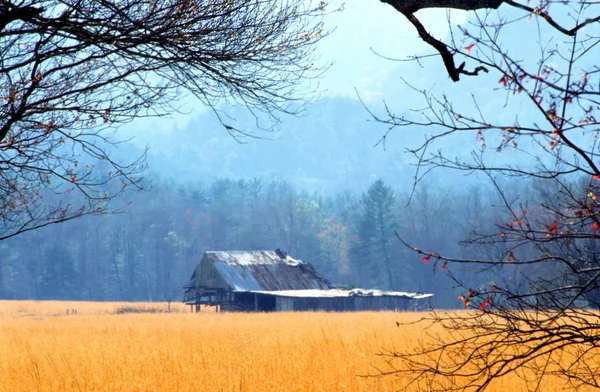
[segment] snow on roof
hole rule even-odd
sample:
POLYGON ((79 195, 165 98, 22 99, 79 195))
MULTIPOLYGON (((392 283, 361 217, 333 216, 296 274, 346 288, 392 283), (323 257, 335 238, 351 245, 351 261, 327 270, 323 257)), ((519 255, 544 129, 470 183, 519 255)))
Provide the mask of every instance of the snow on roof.
POLYGON ((234 291, 267 291, 284 290, 327 289, 332 287, 331 283, 317 272, 312 265, 290 257, 287 253, 278 249, 274 251, 207 251, 203 258, 212 263, 220 275, 234 291))
POLYGON ((236 292, 244 292, 268 295, 274 295, 284 297, 319 298, 337 298, 359 296, 383 296, 404 297, 412 299, 424 299, 433 297, 433 294, 414 293, 391 291, 355 289, 350 290, 340 289, 327 289, 325 290, 310 289, 306 290, 292 290, 270 291, 251 290, 247 291, 240 290, 236 292))

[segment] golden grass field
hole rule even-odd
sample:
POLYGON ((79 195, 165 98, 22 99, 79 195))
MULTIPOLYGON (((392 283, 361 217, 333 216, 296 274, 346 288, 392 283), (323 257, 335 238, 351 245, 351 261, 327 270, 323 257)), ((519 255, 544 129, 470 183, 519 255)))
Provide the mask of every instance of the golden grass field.
MULTIPOLYGON (((172 304, 173 313, 114 314, 122 306, 166 309, 167 304, 143 304, 17 301, 0 301, 0 391, 252 391, 257 392, 280 391, 400 391, 407 380, 360 376, 376 373, 375 366, 384 366, 383 360, 375 355, 383 349, 394 350, 412 346, 426 334, 415 328, 397 327, 396 321, 407 321, 421 316, 414 313, 371 312, 353 313, 275 313, 265 314, 215 313, 206 309, 202 313, 192 314, 180 304, 172 304)), ((490 391, 522 391, 525 387, 517 377, 495 385, 490 391)), ((558 391, 564 389, 546 387, 544 391, 558 391)))

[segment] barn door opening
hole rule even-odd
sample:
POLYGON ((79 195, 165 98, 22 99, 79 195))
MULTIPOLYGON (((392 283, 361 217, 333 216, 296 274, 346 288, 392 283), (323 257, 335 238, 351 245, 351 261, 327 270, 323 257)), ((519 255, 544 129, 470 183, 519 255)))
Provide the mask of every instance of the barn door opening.
POLYGON ((276 310, 276 297, 272 295, 260 295, 260 293, 257 297, 257 303, 258 311, 263 312, 272 312, 276 310))

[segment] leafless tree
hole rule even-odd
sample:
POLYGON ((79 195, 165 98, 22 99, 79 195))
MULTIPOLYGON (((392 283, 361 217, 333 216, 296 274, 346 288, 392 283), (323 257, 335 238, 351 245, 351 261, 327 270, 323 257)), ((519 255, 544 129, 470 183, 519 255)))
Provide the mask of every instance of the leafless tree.
POLYGON ((284 113, 294 113, 301 108, 306 89, 301 82, 319 75, 320 69, 314 65, 314 44, 324 35, 321 17, 325 11, 326 2, 312 3, 299 0, 278 1, 273 0, 0 0, 0 240, 43 226, 88 214, 101 214, 107 212, 107 202, 128 188, 138 188, 144 167, 144 156, 133 162, 121 162, 111 157, 110 149, 120 142, 114 138, 114 129, 138 117, 160 117, 178 110, 178 100, 183 93, 190 93, 213 110, 226 129, 235 137, 244 134, 244 128, 230 124, 217 105, 224 102, 242 104, 258 118, 258 112, 266 113, 271 125, 284 113))
POLYGON ((421 321, 442 327, 414 350, 382 353, 390 365, 380 373, 408 376, 422 390, 436 391, 483 390, 507 376, 520 377, 529 390, 543 390, 553 383, 567 389, 585 386, 600 387, 600 337, 598 323, 600 276, 598 237, 600 229, 600 176, 598 139, 600 128, 596 119, 600 105, 600 69, 596 60, 600 57, 600 10, 597 2, 541 1, 535 5, 511 1, 384 1, 406 16, 421 38, 432 46, 434 53, 407 58, 426 66, 436 65, 441 59, 450 78, 460 87, 468 76, 480 80, 469 104, 416 87, 425 102, 424 108, 399 115, 387 106, 382 115, 372 112, 374 118, 388 126, 388 133, 401 128, 425 127, 429 133, 422 145, 409 150, 419 162, 415 184, 433 169, 441 167, 485 174, 501 197, 506 219, 492 232, 474 232, 464 243, 470 246, 492 247, 496 253, 490 259, 466 259, 436 253, 436 249, 424 250, 398 239, 419 254, 422 261, 449 273, 462 291, 458 297, 467 312, 435 312, 421 321), (453 26, 447 40, 435 39, 413 13, 421 8, 437 8, 472 10, 465 25, 453 26), (461 137, 471 134, 478 144, 469 157, 461 151, 452 151, 450 155, 433 147, 437 142, 461 137), (523 186, 543 185, 549 192, 510 197, 501 183, 504 176, 521 177, 523 186), (455 265, 467 266, 498 278, 483 280, 474 286, 452 272, 455 265), (491 110, 484 110, 482 102, 499 96, 503 99, 491 110))

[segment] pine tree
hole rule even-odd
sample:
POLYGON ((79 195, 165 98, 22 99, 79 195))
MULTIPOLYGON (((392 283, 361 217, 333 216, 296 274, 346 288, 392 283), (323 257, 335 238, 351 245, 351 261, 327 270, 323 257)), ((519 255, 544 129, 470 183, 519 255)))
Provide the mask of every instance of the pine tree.
POLYGON ((353 258, 362 276, 367 278, 366 284, 373 284, 377 286, 382 286, 392 289, 396 288, 397 270, 395 264, 398 254, 398 242, 394 240, 394 231, 400 227, 397 217, 396 197, 392 189, 381 179, 374 182, 362 196, 360 204, 360 214, 357 227, 358 241, 353 250, 353 258))

